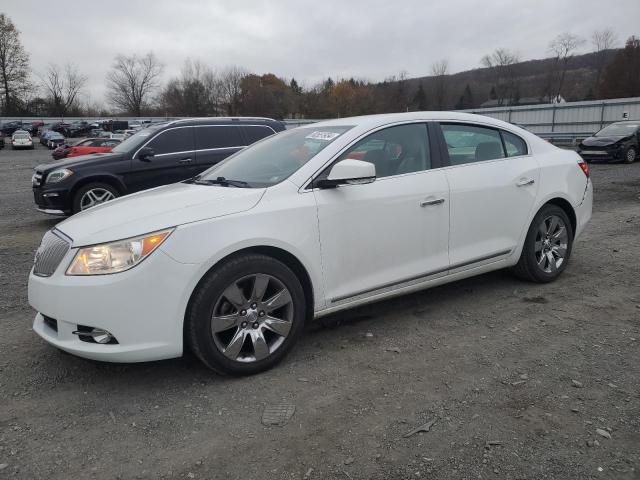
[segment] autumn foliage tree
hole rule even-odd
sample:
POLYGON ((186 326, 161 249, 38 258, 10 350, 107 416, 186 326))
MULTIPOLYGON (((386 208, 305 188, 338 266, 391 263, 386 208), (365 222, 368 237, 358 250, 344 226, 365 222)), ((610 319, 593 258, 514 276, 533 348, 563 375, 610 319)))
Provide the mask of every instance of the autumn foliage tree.
POLYGON ((279 119, 285 118, 291 109, 292 99, 292 93, 286 83, 281 79, 270 72, 261 76, 250 74, 243 77, 240 84, 240 110, 243 115, 254 116, 270 116, 279 119))

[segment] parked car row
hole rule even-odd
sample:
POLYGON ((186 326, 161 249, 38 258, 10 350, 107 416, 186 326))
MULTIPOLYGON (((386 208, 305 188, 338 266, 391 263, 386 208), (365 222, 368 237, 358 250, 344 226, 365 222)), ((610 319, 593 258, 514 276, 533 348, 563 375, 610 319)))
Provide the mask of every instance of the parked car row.
POLYGON ((38 128, 44 123, 41 121, 26 122, 18 121, 12 121, 1 124, 0 131, 6 136, 11 136, 15 131, 20 130, 29 132, 32 136, 37 136, 38 128))

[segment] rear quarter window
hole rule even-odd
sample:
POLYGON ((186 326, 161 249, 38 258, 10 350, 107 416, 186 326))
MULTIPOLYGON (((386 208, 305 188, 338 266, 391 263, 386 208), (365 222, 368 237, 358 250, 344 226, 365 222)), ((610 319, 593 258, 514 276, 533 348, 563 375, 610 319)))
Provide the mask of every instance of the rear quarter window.
POLYGON ((522 138, 516 135, 506 131, 501 131, 502 136, 504 143, 506 149, 507 157, 519 156, 528 154, 527 144, 522 138))

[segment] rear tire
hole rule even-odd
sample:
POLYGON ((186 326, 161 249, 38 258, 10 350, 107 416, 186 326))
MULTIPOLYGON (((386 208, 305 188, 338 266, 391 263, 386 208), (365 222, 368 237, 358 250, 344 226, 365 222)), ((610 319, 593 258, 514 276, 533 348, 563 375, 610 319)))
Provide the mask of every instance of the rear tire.
POLYGON ((185 319, 185 339, 194 354, 207 366, 218 373, 237 376, 254 374, 269 369, 282 360, 295 344, 304 329, 306 305, 304 291, 298 278, 289 267, 274 258, 260 254, 243 254, 233 258, 209 272, 200 283, 193 294, 185 319))
POLYGON ((574 234, 570 220, 563 209, 553 204, 547 204, 541 208, 534 218, 527 233, 520 259, 512 270, 515 275, 524 280, 540 283, 545 283, 553 281, 563 272, 567 265, 571 254, 574 234))

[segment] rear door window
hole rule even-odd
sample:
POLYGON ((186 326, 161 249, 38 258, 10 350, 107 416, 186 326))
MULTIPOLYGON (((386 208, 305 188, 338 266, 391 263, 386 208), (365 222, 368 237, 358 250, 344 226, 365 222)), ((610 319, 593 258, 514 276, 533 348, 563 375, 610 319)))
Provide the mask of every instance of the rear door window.
POLYGON ((240 126, 231 125, 229 126, 205 126, 195 127, 196 137, 196 150, 202 150, 226 148, 239 147, 245 146, 245 142, 243 138, 240 126))
POLYGON ((441 127, 449 155, 450 165, 458 165, 496 159, 504 158, 505 154, 500 133, 496 129, 468 124, 448 123, 442 123, 441 127))
POLYGON ((193 134, 193 127, 181 127, 167 130, 162 132, 151 140, 147 146, 154 150, 155 155, 171 154, 172 153, 194 151, 193 134))

